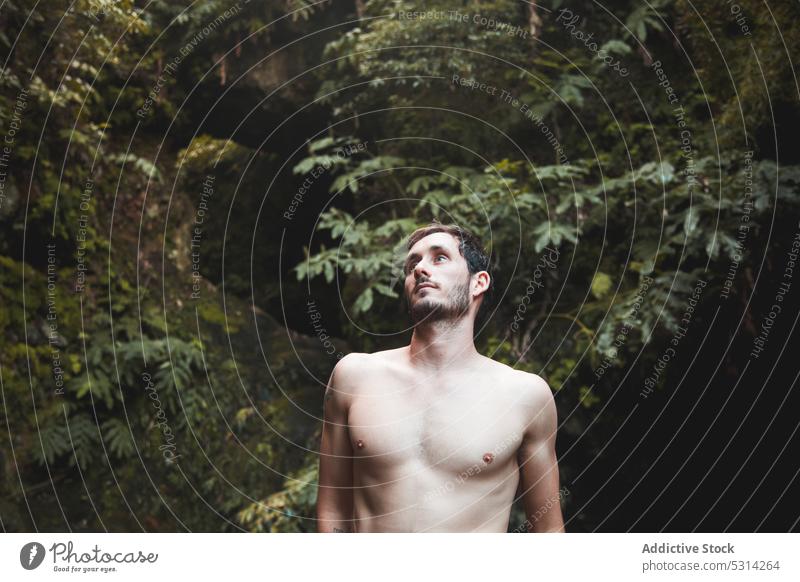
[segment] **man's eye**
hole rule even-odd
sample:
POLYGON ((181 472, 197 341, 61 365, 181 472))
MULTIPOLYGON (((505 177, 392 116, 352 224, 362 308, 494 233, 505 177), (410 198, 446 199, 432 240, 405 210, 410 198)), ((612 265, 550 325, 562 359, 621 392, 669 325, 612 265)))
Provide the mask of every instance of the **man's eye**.
POLYGON ((445 255, 438 255, 436 258, 437 261, 440 258, 445 258, 446 260, 447 256, 445 255))

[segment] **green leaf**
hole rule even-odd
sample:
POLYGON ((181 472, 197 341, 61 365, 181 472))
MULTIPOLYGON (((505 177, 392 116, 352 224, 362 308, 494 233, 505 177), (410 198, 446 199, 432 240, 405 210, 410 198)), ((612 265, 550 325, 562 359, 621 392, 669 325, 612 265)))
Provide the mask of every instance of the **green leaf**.
POLYGON ((354 305, 354 309, 356 313, 362 313, 368 311, 371 306, 373 302, 373 293, 372 288, 368 288, 359 296, 354 305))
POLYGON ((323 266, 324 270, 325 280, 329 283, 333 282, 335 275, 333 265, 329 262, 325 262, 323 266))
POLYGON ((686 235, 689 236, 696 230, 700 220, 698 211, 691 208, 690 207, 687 211, 684 221, 683 228, 686 235))
POLYGON ((116 418, 110 418, 102 424, 103 437, 107 441, 110 452, 120 458, 124 458, 133 454, 134 450, 134 445, 128 425, 121 420, 116 418))
POLYGON ((600 51, 605 51, 606 53, 613 54, 627 55, 627 54, 631 53, 631 48, 624 41, 614 39, 607 42, 600 47, 600 51))
POLYGON ((607 295, 611 289, 612 285, 612 280, 609 275, 601 272, 596 272, 591 283, 591 289, 592 293, 597 299, 601 299, 607 295))

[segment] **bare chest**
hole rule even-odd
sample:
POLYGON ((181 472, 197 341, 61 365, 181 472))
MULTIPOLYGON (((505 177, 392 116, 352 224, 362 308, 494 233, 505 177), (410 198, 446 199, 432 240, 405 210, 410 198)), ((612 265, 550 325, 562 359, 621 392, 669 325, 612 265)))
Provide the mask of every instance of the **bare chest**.
POLYGON ((419 464, 449 473, 476 470, 490 472, 515 460, 524 428, 518 408, 506 398, 495 398, 483 391, 462 391, 448 396, 419 398, 408 392, 383 393, 378 397, 356 397, 351 406, 348 419, 349 432, 355 457, 362 470, 384 474, 413 465, 419 464))

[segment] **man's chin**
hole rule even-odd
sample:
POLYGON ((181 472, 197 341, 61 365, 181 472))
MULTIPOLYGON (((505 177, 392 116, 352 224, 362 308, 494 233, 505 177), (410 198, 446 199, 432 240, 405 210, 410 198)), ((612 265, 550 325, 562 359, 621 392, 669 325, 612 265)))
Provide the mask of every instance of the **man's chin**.
POLYGON ((427 302, 424 304, 417 303, 410 313, 413 326, 424 323, 428 324, 436 322, 450 322, 454 324, 467 315, 465 311, 458 313, 446 308, 445 304, 438 302, 427 302))
POLYGON ((420 298, 412 307, 411 312, 411 317, 412 321, 415 325, 424 321, 426 322, 435 321, 442 318, 441 307, 442 309, 442 303, 420 298))

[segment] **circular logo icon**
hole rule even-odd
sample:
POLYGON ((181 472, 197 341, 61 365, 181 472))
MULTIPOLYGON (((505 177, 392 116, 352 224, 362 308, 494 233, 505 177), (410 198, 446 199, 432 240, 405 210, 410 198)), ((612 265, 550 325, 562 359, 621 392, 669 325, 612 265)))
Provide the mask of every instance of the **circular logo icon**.
POLYGON ((27 570, 32 570, 38 567, 44 559, 45 555, 45 549, 43 545, 37 542, 30 542, 23 546, 20 552, 20 562, 23 568, 27 570))

